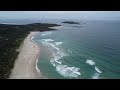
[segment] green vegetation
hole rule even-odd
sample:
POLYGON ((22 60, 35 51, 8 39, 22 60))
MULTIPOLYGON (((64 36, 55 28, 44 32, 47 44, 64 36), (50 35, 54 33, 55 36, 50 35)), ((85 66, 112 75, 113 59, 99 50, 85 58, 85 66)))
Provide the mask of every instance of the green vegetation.
POLYGON ((40 23, 32 23, 34 24, 18 25, 12 25, 0 24, 0 79, 5 79, 9 78, 9 76, 14 65, 14 63, 19 53, 19 52, 16 51, 16 48, 17 50, 24 39, 28 35, 30 31, 42 31, 40 32, 45 31, 55 30, 57 29, 52 29, 48 27, 59 26, 61 25, 54 24, 40 23))

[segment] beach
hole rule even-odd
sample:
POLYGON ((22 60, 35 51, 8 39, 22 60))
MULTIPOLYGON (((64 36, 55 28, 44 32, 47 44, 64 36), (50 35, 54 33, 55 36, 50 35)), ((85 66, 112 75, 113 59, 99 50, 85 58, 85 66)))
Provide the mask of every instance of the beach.
POLYGON ((40 53, 40 49, 32 40, 33 35, 37 34, 39 32, 30 32, 30 34, 26 37, 24 41, 23 46, 14 64, 14 69, 13 67, 12 72, 10 76, 10 79, 42 79, 44 78, 41 74, 39 70, 37 68, 37 64, 36 66, 38 58, 40 53))

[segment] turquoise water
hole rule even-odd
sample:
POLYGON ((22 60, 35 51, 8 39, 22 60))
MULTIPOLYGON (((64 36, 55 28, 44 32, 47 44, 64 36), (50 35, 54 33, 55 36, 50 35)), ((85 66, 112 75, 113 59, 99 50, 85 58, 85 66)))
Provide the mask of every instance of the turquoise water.
POLYGON ((120 28, 120 22, 110 21, 88 21, 84 22, 81 22, 81 25, 63 24, 60 22, 58 23, 62 26, 58 27, 56 31, 51 31, 41 32, 34 37, 34 41, 38 43, 41 49, 40 54, 38 65, 38 67, 43 75, 48 78, 68 79, 101 79, 116 78, 114 79, 120 78, 120 28))

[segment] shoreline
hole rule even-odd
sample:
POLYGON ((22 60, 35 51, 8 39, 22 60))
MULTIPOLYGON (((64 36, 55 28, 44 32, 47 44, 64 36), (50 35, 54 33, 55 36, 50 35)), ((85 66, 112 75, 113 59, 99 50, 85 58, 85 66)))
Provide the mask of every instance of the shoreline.
MULTIPOLYGON (((42 23, 38 22, 40 23, 28 22, 30 23, 22 24, 0 24, 0 30, 1 28, 0 35, 0 44, 1 42, 0 49, 0 72, 1 70, 0 75, 0 79, 8 79, 10 77, 12 69, 14 68, 14 63, 15 65, 16 60, 20 53, 22 48, 23 48, 22 45, 22 41, 23 43, 26 37, 27 37, 30 32, 35 32, 33 31, 37 32, 35 31, 39 32, 50 31, 54 31, 57 29, 52 29, 48 27, 61 26, 57 24, 47 23, 42 23)), ((26 55, 28 54, 26 53, 25 53, 26 55)))
POLYGON ((14 68, 12 69, 12 73, 10 75, 9 79, 44 79, 45 77, 41 75, 41 73, 39 69, 37 67, 38 58, 40 53, 40 49, 34 41, 32 40, 34 35, 38 33, 39 32, 30 32, 30 33, 24 40, 23 46, 14 64, 14 68), (29 63, 28 61, 29 59, 29 63))

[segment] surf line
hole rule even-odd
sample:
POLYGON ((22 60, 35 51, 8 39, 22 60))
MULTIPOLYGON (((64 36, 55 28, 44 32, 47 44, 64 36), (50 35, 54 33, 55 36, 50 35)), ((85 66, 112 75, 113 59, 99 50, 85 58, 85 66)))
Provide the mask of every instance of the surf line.
POLYGON ((100 75, 102 72, 95 64, 97 64, 92 60, 86 60, 86 63, 92 66, 94 66, 94 68, 97 73, 95 73, 95 75, 91 78, 95 79, 98 79, 100 75))

